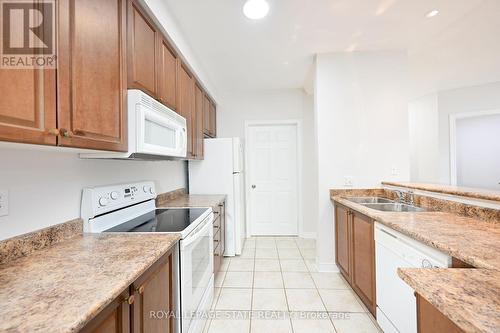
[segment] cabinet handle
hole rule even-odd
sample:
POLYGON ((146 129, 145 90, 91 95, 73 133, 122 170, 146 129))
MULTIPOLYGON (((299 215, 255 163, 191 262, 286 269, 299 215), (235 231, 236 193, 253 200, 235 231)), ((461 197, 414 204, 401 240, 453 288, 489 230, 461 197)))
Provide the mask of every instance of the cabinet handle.
POLYGON ((60 128, 60 135, 64 137, 69 138, 71 135, 70 131, 69 131, 66 129, 62 128, 61 130, 60 128))
POLYGON ((132 305, 133 304, 135 299, 134 296, 135 295, 130 295, 129 297, 124 300, 130 305, 132 305))
POLYGON ((49 135, 58 136, 60 134, 60 130, 56 128, 51 128, 47 130, 47 134, 49 135))
POLYGON ((138 293, 142 295, 143 294, 145 289, 144 285, 141 286, 137 289, 138 293))

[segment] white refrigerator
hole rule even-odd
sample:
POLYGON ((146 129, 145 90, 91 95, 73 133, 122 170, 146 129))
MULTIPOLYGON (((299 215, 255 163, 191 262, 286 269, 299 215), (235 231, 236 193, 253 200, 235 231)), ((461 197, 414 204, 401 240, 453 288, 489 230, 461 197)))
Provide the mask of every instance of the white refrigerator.
POLYGON ((244 171, 244 155, 243 144, 240 138, 217 138, 215 139, 204 139, 204 160, 200 161, 189 161, 189 188, 190 194, 223 194, 227 195, 226 208, 226 237, 225 256, 232 256, 241 254, 246 232, 245 212, 244 171))

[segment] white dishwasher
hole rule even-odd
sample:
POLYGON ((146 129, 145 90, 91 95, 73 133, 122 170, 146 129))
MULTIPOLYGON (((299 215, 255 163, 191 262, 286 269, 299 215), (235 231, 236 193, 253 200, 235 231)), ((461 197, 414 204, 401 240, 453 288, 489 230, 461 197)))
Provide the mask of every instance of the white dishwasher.
POLYGON ((416 314, 416 301, 413 290, 397 275, 397 267, 434 268, 443 268, 451 266, 451 257, 437 250, 376 222, 375 227, 376 279, 377 322, 385 333, 417 333, 416 314))

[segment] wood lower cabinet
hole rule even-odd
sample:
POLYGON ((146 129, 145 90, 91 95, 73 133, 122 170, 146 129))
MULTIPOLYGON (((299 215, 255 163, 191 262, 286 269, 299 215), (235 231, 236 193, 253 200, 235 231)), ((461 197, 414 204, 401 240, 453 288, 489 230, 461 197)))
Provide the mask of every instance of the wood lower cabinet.
POLYGON ((417 333, 432 333, 436 332, 457 333, 461 333, 465 332, 461 329, 454 323, 420 295, 416 293, 417 315, 417 333))
POLYGON ((341 205, 335 204, 335 236, 336 262, 341 273, 351 286, 372 314, 376 317, 376 293, 375 260, 374 225, 373 220, 364 215, 349 209, 341 205))
POLYGON ((130 322, 130 306, 129 302, 133 302, 134 298, 130 298, 128 289, 127 291, 125 291, 103 310, 88 324, 79 332, 84 333, 129 333, 131 329, 130 322))
POLYGON ((160 316, 152 316, 151 313, 160 313, 169 314, 173 309, 172 270, 172 256, 170 254, 156 263, 140 278, 132 285, 131 290, 135 298, 131 307, 132 319, 132 333, 138 333, 161 332, 173 332, 174 327, 173 316, 165 316, 159 319, 160 316))
POLYGON ((368 308, 372 314, 376 314, 376 304, 375 299, 376 295, 375 268, 375 255, 374 232, 374 224, 373 220, 364 215, 352 211, 351 218, 352 261, 351 282, 352 287, 364 303, 368 308))
POLYGON ((126 57, 126 0, 77 0, 73 1, 59 1, 59 8, 58 105, 58 125, 60 132, 58 144, 64 146, 107 150, 124 151, 127 147, 126 132, 126 79, 124 74, 126 57))
POLYGON ((350 282, 351 276, 351 267, 350 263, 351 259, 351 242, 350 240, 351 230, 350 216, 351 212, 343 206, 336 206, 335 215, 335 224, 336 262, 342 275, 350 282))
POLYGON ((225 238, 226 222, 225 201, 213 208, 214 214, 213 230, 214 236, 214 273, 218 272, 225 252, 225 238))
POLYGON ((175 311, 173 304, 173 287, 172 252, 169 252, 155 263, 126 290, 84 327, 80 332, 90 333, 173 333, 175 329, 175 317, 170 315, 175 311))

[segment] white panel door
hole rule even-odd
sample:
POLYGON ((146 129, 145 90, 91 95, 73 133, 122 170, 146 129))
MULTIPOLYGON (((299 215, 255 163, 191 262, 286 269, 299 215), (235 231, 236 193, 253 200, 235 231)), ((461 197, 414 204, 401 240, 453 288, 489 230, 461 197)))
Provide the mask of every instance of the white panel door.
POLYGON ((249 179, 250 207, 250 226, 252 235, 296 235, 298 231, 298 171, 297 148, 297 125, 291 124, 289 125, 268 125, 250 126, 248 134, 249 179))

